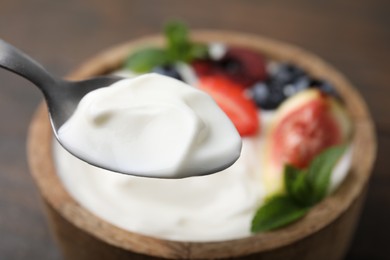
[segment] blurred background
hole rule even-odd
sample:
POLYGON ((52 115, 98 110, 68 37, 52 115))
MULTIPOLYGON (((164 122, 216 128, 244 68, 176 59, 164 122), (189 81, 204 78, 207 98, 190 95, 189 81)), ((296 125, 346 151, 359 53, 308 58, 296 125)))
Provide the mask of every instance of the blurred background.
MULTIPOLYGON (((34 0, 0 0, 0 37, 28 53, 55 74, 63 76, 96 53, 113 45, 139 37, 160 32, 164 23, 173 19, 183 20, 193 29, 201 28, 222 29, 263 35, 298 45, 319 55, 345 74, 359 90, 369 105, 376 124, 379 142, 378 157, 363 213, 347 259, 390 259, 387 253, 390 228, 390 173, 390 160, 386 158, 390 150, 390 90, 390 0, 295 0, 238 0, 234 1, 208 0, 185 1, 175 0, 112 0, 108 1, 100 0, 34 0)), ((42 96, 34 86, 13 74, 0 70, 0 190, 0 259, 61 259, 60 253, 50 233, 37 190, 29 174, 25 151, 26 136, 29 122, 42 96)))

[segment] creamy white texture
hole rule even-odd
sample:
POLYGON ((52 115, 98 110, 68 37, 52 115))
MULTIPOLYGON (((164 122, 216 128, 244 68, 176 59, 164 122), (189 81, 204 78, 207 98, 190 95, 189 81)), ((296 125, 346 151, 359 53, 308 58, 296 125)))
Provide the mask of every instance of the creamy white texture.
POLYGON ((122 80, 108 87, 96 90, 86 95, 81 101, 74 114, 58 131, 59 139, 66 149, 95 165, 114 170, 123 173, 152 177, 178 178, 206 174, 218 171, 230 165, 239 157, 241 148, 241 139, 233 124, 217 105, 212 98, 203 92, 180 81, 164 76, 156 74, 147 74, 134 78, 122 80))
MULTIPOLYGON (((65 151, 58 143, 54 143, 54 154, 58 173, 66 188, 73 197, 83 206, 99 217, 123 229, 159 238, 182 241, 220 241, 250 236, 250 224, 256 210, 264 201, 266 195, 262 178, 261 154, 264 150, 263 143, 263 135, 259 135, 252 138, 244 138, 241 156, 231 167, 213 175, 174 180, 153 179, 114 174, 82 162, 65 151)), ((350 147, 332 172, 330 191, 334 191, 346 177, 351 164, 352 150, 350 147)), ((274 113, 262 113, 261 119, 262 125, 266 129, 274 113)))
POLYGON ((94 167, 72 156, 56 143, 54 150, 59 174, 66 188, 77 201, 87 209, 101 218, 123 229, 151 236, 173 240, 196 241, 214 241, 238 238, 250 235, 250 227, 251 219, 258 205, 262 202, 264 195, 260 177, 260 169, 256 163, 257 159, 256 144, 250 140, 244 140, 242 154, 233 166, 221 172, 205 176, 180 179, 158 179, 138 177, 110 173, 100 168, 94 167))

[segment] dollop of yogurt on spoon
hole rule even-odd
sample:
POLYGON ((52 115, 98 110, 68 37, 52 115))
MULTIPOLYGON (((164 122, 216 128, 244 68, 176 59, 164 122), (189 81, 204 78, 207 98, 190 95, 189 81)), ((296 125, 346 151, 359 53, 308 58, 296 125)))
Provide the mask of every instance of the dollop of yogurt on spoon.
POLYGON ((147 74, 134 78, 121 80, 108 87, 98 89, 89 93, 82 99, 73 115, 58 131, 58 138, 66 149, 75 155, 94 165, 122 173, 148 177, 171 178, 180 178, 208 174, 219 171, 233 164, 239 157, 242 144, 241 138, 233 124, 212 98, 205 93, 182 82, 168 77, 156 74, 147 74))

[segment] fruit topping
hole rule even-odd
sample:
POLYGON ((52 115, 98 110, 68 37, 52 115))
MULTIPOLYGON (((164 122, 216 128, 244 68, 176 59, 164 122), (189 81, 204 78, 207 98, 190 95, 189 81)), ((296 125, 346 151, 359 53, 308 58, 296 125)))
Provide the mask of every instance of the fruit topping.
POLYGON ((333 86, 332 84, 325 80, 313 79, 310 82, 310 87, 312 88, 316 88, 320 90, 325 93, 334 97, 340 101, 342 101, 342 99, 338 92, 337 91, 333 86))
POLYGON ((209 60, 197 60, 192 63, 194 69, 199 76, 212 75, 222 75, 230 79, 243 87, 248 87, 254 84, 255 82, 265 80, 266 76, 265 63, 263 56, 257 52, 239 47, 229 47, 221 59, 215 60, 207 59, 209 60))
POLYGON ((316 89, 310 89, 301 92, 288 99, 277 111, 275 117, 267 134, 266 156, 265 165, 266 163, 265 179, 267 187, 272 191, 280 189, 282 185, 282 172, 284 165, 288 164, 301 169, 306 168, 313 158, 327 148, 345 142, 350 132, 350 126, 348 118, 345 112, 334 98, 316 89))
POLYGON ((216 62, 208 59, 203 59, 201 60, 196 60, 191 63, 193 64, 191 64, 194 70, 198 77, 209 76, 217 75, 222 74, 219 69, 216 62))
POLYGON ((282 63, 278 64, 274 64, 270 66, 270 72, 272 80, 275 84, 284 85, 291 84, 295 83, 298 79, 304 76, 306 76, 306 74, 303 69, 292 64, 288 63, 282 63))
POLYGON ((212 76, 204 76, 199 79, 199 88, 203 90, 213 97, 216 102, 231 120, 237 129, 241 136, 247 136, 256 134, 260 128, 257 108, 253 101, 245 96, 243 87, 239 85, 227 78, 220 75, 216 75, 212 76))
POLYGON ((257 105, 259 107, 266 110, 271 110, 275 109, 286 99, 301 91, 311 88, 315 88, 340 100, 342 100, 335 89, 329 82, 309 77, 304 71, 304 70, 294 65, 287 63, 271 63, 268 67, 269 76, 267 80, 258 82, 250 89, 250 93, 257 105))
POLYGON ((166 65, 162 66, 158 66, 154 68, 153 68, 152 72, 154 72, 163 75, 171 77, 179 80, 183 80, 181 76, 175 67, 176 66, 170 65, 166 65))
POLYGON ((260 83, 256 83, 250 90, 250 93, 257 106, 263 109, 267 110, 271 110, 277 108, 286 98, 286 96, 283 91, 283 87, 281 86, 275 86, 268 83, 270 82, 258 82, 260 83))
POLYGON ((251 94, 258 107, 268 110, 276 109, 285 99, 295 94, 300 91, 304 90, 308 88, 310 84, 310 79, 303 70, 298 67, 288 63, 281 63, 279 64, 273 63, 269 67, 269 76, 266 81, 256 83, 251 89, 251 94))
POLYGON ((237 47, 229 47, 227 51, 223 58, 219 62, 220 66, 222 70, 228 77, 232 79, 238 83, 248 87, 252 85, 258 81, 265 80, 267 75, 265 66, 265 62, 263 56, 259 52, 253 51, 249 49, 237 47))

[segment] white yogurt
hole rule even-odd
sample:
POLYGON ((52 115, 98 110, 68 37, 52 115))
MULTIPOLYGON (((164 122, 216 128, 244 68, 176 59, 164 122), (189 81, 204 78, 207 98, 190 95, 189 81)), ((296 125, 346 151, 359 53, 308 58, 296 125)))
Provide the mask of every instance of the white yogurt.
POLYGON ((87 94, 81 101, 72 117, 59 129, 58 134, 59 139, 66 149, 81 158, 95 165, 123 173, 152 177, 177 178, 213 173, 229 166, 239 158, 242 143, 239 135, 233 124, 226 115, 207 94, 180 81, 164 76, 156 74, 146 74, 135 78, 121 80, 108 87, 99 89, 87 94))
POLYGON ((205 176, 180 179, 160 179, 137 177, 112 173, 90 165, 74 157, 56 143, 54 151, 58 172, 67 190, 82 206, 101 218, 123 229, 155 237, 173 240, 190 241, 214 241, 232 239, 243 237, 250 235, 250 225, 253 215, 265 196, 260 177, 260 169, 256 163, 257 159, 256 144, 250 140, 244 140, 242 154, 233 166, 221 172, 205 176))
MULTIPOLYGON (((99 217, 114 225, 129 231, 160 238, 181 241, 220 241, 250 236, 250 224, 256 210, 263 203, 266 196, 262 176, 261 153, 263 153, 263 134, 250 138, 243 138, 243 144, 241 156, 231 167, 213 175, 175 180, 152 179, 115 174, 109 172, 85 163, 71 155, 61 147, 58 143, 54 142, 54 155, 58 174, 70 194, 84 207, 99 217)), ((330 191, 334 191, 339 186, 346 176, 350 168, 352 152, 349 148, 333 171, 331 179, 330 191)), ((261 120, 262 125, 265 129, 272 117, 272 113, 262 113, 261 120)))

